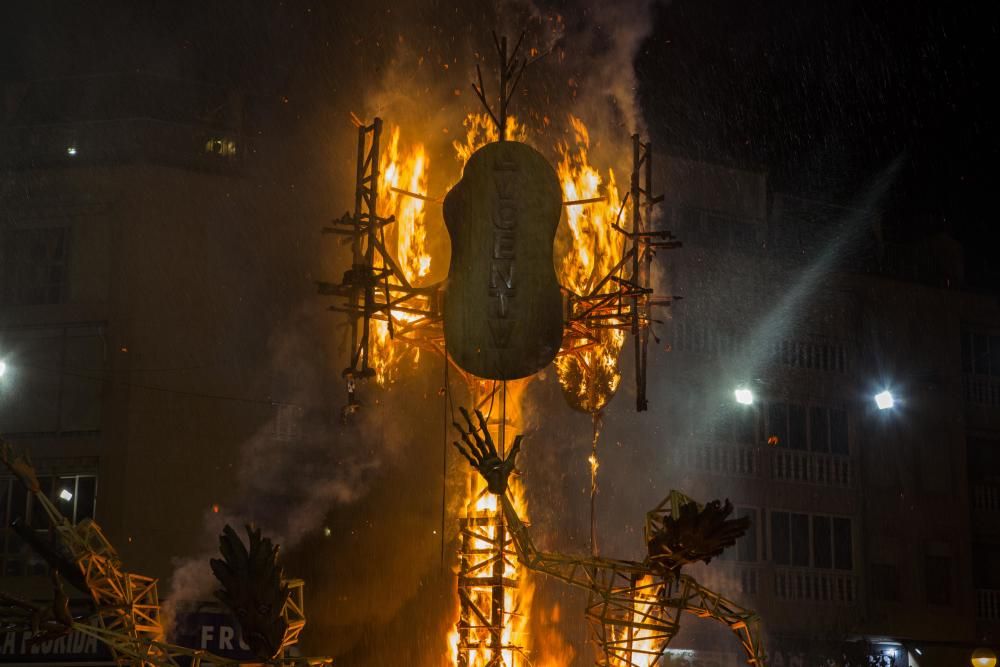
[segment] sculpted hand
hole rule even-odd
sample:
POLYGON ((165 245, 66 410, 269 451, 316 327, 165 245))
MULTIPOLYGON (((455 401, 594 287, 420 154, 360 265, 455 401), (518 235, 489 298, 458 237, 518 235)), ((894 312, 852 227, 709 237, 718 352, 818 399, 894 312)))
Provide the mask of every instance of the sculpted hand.
POLYGON ((479 410, 475 410, 479 425, 478 429, 474 424, 467 410, 460 406, 461 412, 467 424, 467 430, 457 423, 453 425, 459 433, 466 447, 456 441, 453 444, 486 481, 490 492, 502 496, 507 489, 509 475, 514 470, 516 456, 519 453, 522 435, 517 436, 506 459, 501 459, 489 433, 486 420, 479 410))

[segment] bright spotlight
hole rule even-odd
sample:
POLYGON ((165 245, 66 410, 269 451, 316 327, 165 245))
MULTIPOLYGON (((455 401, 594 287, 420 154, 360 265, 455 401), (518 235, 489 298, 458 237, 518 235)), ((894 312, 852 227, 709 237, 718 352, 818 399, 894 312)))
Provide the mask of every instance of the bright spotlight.
POLYGON ((66 151, 69 156, 75 156, 77 153, 77 148, 74 146, 71 146, 67 147, 66 151))
POLYGON ((6 370, 6 365, 4 361, 0 361, 0 377, 1 377, 5 374, 6 370))
POLYGON ((69 501, 73 499, 73 494, 69 490, 64 488, 60 491, 59 496, 63 501, 69 501))
POLYGON ((735 398, 737 402, 743 405, 751 405, 753 402, 753 394, 751 390, 746 388, 737 388, 734 392, 735 398))
POLYGON ((884 410, 892 408, 894 405, 894 398, 889 390, 885 390, 880 393, 875 395, 874 399, 879 410, 884 410))

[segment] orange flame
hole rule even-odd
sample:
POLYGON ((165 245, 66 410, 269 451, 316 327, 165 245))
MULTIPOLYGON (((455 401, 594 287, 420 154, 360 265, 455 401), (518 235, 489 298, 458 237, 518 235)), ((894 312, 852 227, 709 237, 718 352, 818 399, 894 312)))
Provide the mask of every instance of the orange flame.
MULTIPOLYGON (((460 662, 459 650, 460 636, 457 630, 450 631, 448 638, 453 664, 474 667, 502 664, 506 667, 518 667, 530 665, 525 657, 531 650, 528 629, 529 615, 534 593, 534 585, 527 570, 520 564, 508 533, 503 550, 503 578, 514 584, 503 588, 505 612, 501 629, 501 663, 494 662, 494 649, 491 643, 492 635, 488 627, 476 627, 470 630, 468 643, 474 646, 467 654, 465 663, 460 662)), ((482 531, 483 539, 475 536, 464 548, 467 567, 471 572, 490 567, 497 553, 498 532, 502 516, 497 497, 487 491, 485 483, 479 475, 471 474, 469 478, 466 516, 483 522, 482 531)), ((523 431, 523 394, 531 379, 507 383, 505 438, 509 446, 514 434, 523 431)), ((523 486, 518 477, 511 477, 508 494, 519 516, 527 523, 528 515, 523 486)), ((472 604, 481 609, 491 609, 493 587, 485 582, 483 586, 475 586, 468 590, 472 604)), ((492 401, 489 422, 494 441, 500 446, 500 425, 504 421, 501 406, 502 397, 499 391, 492 401)), ((474 394, 487 395, 492 383, 480 381, 474 394)))
MULTIPOLYGON (((387 226, 386 248, 410 285, 417 284, 430 273, 432 258, 427 248, 426 202, 422 199, 406 195, 399 190, 421 194, 427 191, 429 159, 422 143, 416 143, 405 149, 401 144, 401 132, 399 126, 392 126, 389 139, 379 158, 379 216, 387 218, 393 215, 396 222, 387 226)), ((373 335, 369 344, 370 364, 375 370, 378 384, 384 386, 396 379, 400 362, 406 357, 407 348, 392 345, 388 319, 373 320, 373 335)), ((394 330, 398 329, 415 320, 418 316, 396 310, 391 313, 394 330)), ((419 360, 419 349, 413 348, 413 362, 419 360)), ((382 268, 383 263, 376 253, 376 268, 382 268)))
MULTIPOLYGON (((452 143, 456 153, 456 157, 463 166, 475 151, 489 143, 500 140, 496 125, 488 114, 484 112, 469 114, 463 122, 466 132, 464 141, 457 140, 452 143)), ((506 120, 507 139, 512 141, 525 142, 527 138, 527 128, 518 122, 514 116, 508 116, 506 120)))
POLYGON ((614 626, 609 639, 615 644, 624 645, 630 638, 631 652, 628 661, 613 653, 609 664, 614 667, 649 667, 656 664, 665 647, 665 641, 662 631, 650 626, 660 622, 659 616, 660 602, 656 592, 658 588, 653 577, 648 575, 637 582, 632 604, 631 621, 636 627, 630 628, 622 625, 614 626), (627 635, 631 629, 632 636, 627 635))
MULTIPOLYGON (((564 202, 602 198, 598 202, 567 206, 564 233, 568 230, 571 248, 557 262, 557 274, 562 285, 578 296, 590 296, 599 286, 599 281, 612 271, 624 254, 624 237, 613 228, 620 215, 625 215, 613 171, 609 169, 606 181, 589 161, 590 139, 588 129, 581 119, 569 116, 574 140, 561 142, 557 148, 561 157, 556 169, 562 186, 564 202)), ((570 405, 576 409, 591 413, 599 412, 616 392, 621 378, 617 361, 625 340, 625 332, 615 328, 603 328, 593 331, 588 342, 565 351, 555 362, 561 387, 570 405)), ((612 292, 616 285, 606 284, 599 289, 601 293, 612 292)), ((610 317, 605 324, 618 324, 618 320, 610 317)))

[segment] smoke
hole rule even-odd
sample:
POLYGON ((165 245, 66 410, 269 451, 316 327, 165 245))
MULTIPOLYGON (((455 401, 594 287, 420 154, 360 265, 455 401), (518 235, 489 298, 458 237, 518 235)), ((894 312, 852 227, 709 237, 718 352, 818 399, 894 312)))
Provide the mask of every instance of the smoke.
POLYGON ((169 629, 180 603, 210 599, 216 583, 209 567, 210 558, 218 555, 215 539, 227 523, 242 532, 242 527, 253 524, 285 551, 296 549, 306 536, 318 531, 331 507, 354 503, 366 493, 388 450, 374 447, 366 434, 375 430, 371 417, 351 426, 335 421, 324 404, 327 370, 318 360, 324 359, 322 345, 307 335, 318 328, 311 304, 282 326, 271 342, 275 395, 287 397, 273 405, 273 414, 239 450, 237 471, 238 487, 228 502, 212 506, 202 517, 204 550, 195 557, 174 559, 174 570, 169 581, 169 597, 163 608, 165 624, 169 629))
MULTIPOLYGON (((520 58, 540 56, 524 72, 510 112, 529 129, 527 141, 555 162, 557 144, 573 137, 569 116, 580 118, 590 130, 592 163, 604 173, 613 168, 620 186, 631 171, 631 134, 647 131, 640 106, 634 61, 652 26, 653 0, 639 0, 617 4, 594 2, 569 8, 552 3, 506 0, 492 6, 484 2, 461 8, 438 7, 433 13, 416 6, 394 7, 387 16, 385 65, 362 98, 365 122, 375 115, 400 126, 403 141, 424 143, 429 157, 429 195, 439 198, 459 178, 461 165, 455 158, 452 142, 464 135, 462 123, 467 114, 484 111, 470 86, 481 68, 487 100, 496 105, 497 85, 493 30, 513 45, 524 32, 520 58)), ((398 655, 413 655, 407 647, 422 645, 411 664, 441 664, 427 640, 395 638, 400 628, 426 627, 427 617, 437 615, 447 622, 455 617, 454 597, 431 595, 442 584, 435 554, 427 551, 426 536, 418 530, 420 513, 405 526, 385 489, 386 479, 343 520, 359 531, 357 546, 373 556, 362 564, 339 554, 314 576, 331 596, 321 604, 324 627, 335 631, 355 664, 379 664, 388 642, 398 655), (376 522, 385 537, 378 544, 363 537, 366 521, 376 522), (351 582, 367 580, 363 592, 351 582)), ((525 395, 525 422, 574 425, 564 430, 541 427, 527 442, 522 464, 534 534, 547 545, 571 552, 585 552, 587 531, 575 485, 587 474, 586 453, 576 446, 589 442, 590 420, 568 415, 553 373, 525 395)), ((537 656, 545 664, 555 665, 587 660, 582 621, 583 596, 540 581, 534 598, 532 627, 545 647, 537 656), (561 625, 556 633, 546 625, 561 625)), ((456 483, 469 473, 462 461, 448 463, 449 495, 446 535, 454 535, 456 483)), ((427 443, 437 432, 410 444, 409 456, 416 466, 427 465, 417 452, 433 451, 427 443)), ((430 206, 427 222, 431 237, 445 235, 438 210, 430 206)), ((431 241, 435 266, 447 266, 447 256, 431 241)), ((405 485, 418 499, 428 493, 408 477, 405 485)), ((637 529, 650 502, 632 517, 637 529)), ((627 480, 634 467, 613 479, 627 480)), ((423 361, 423 372, 440 365, 423 361)), ((449 567, 443 585, 447 591, 451 575, 449 567)), ((444 650, 443 632, 434 641, 444 650)))
MULTIPOLYGON (((306 332, 331 332, 320 300, 313 299, 277 330, 271 342, 274 395, 282 403, 241 448, 233 498, 203 516, 204 549, 195 557, 176 560, 165 617, 171 617, 180 601, 208 599, 215 585, 208 563, 223 525, 257 524, 287 552, 286 573, 306 580, 311 627, 304 640, 320 653, 351 657, 354 664, 376 664, 390 645, 394 654, 413 657, 407 664, 438 664, 446 648, 443 628, 455 617, 451 552, 467 466, 441 452, 440 359, 423 357, 418 372, 406 373, 396 386, 383 391, 368 383, 361 388, 362 408, 355 423, 341 424, 330 404, 344 401, 338 373, 349 351, 338 349, 331 364, 322 363, 332 353, 306 332), (442 483, 445 487, 445 524, 441 526, 442 483), (410 637, 416 627, 429 628, 425 636, 410 637), (442 559, 442 528, 446 546, 442 559)), ((483 2, 461 7, 402 5, 365 7, 380 20, 351 37, 362 68, 328 79, 341 87, 329 108, 352 111, 366 122, 376 115, 401 126, 404 142, 424 142, 429 154, 430 196, 441 196, 460 174, 452 143, 462 135, 466 114, 483 111, 470 86, 479 64, 490 100, 497 95, 492 27, 513 41, 524 31, 521 57, 543 56, 526 69, 511 112, 529 127, 529 141, 552 159, 556 144, 570 134, 569 114, 581 118, 591 131, 591 158, 597 167, 626 175, 631 165, 630 135, 646 128, 639 104, 633 62, 652 25, 650 0, 641 0, 614 7, 598 2, 563 13, 548 4, 514 0, 491 6, 483 2)), ((523 464, 531 478, 528 490, 537 533, 572 552, 587 544, 563 518, 578 508, 574 493, 566 493, 567 476, 542 464, 569 455, 577 462, 574 444, 590 440, 539 434, 523 464)), ((534 608, 542 621, 570 625, 566 636, 580 655, 582 597, 540 585, 534 608)), ((346 165, 335 188, 341 198, 328 200, 329 212, 349 207, 354 155, 347 151, 332 158, 346 165)), ((566 411, 551 372, 547 391, 531 392, 527 400, 566 411)), ((573 652, 553 635, 545 640, 553 659, 573 652)), ((428 221, 432 235, 441 215, 432 208, 428 221)), ((345 135, 352 134, 344 112, 340 121, 345 135)), ((446 258, 435 250, 435 263, 447 266, 446 258)), ((590 421, 578 422, 589 433, 590 421)))

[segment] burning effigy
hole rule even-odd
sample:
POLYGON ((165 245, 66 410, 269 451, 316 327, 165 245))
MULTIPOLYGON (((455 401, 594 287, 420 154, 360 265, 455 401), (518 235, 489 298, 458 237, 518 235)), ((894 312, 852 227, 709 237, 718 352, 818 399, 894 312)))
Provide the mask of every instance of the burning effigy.
POLYGON ((473 89, 484 110, 466 117, 467 139, 453 143, 464 173, 442 201, 425 191, 422 177, 402 178, 410 187, 385 186, 383 180, 427 165, 426 160, 403 157, 393 128, 388 164, 380 151, 385 122, 355 120, 358 131, 356 206, 326 230, 350 241, 353 261, 340 283, 320 283, 319 292, 341 299, 332 309, 347 315, 351 324, 350 361, 345 371, 350 412, 360 409, 357 383, 373 377, 379 385, 390 384, 402 359, 428 351, 443 357, 446 378, 442 398, 452 405, 449 370, 465 381, 479 423, 457 424, 466 446, 458 448, 480 474, 469 478, 461 523, 457 578, 459 613, 449 642, 452 663, 459 667, 530 665, 531 639, 526 631, 532 592, 529 570, 588 588, 592 596, 588 614, 600 627, 595 637, 603 665, 658 665, 677 625, 682 610, 726 622, 741 639, 750 664, 764 664, 754 615, 679 572, 683 563, 711 560, 747 528, 726 518, 732 508, 717 502, 701 506, 676 491, 668 499, 671 510, 660 509, 659 530, 649 535, 650 558, 640 563, 597 557, 594 505, 597 488, 599 416, 620 385, 619 356, 629 336, 633 337, 637 410, 646 410, 646 355, 655 309, 671 305, 671 297, 658 296, 652 286, 651 265, 655 251, 680 246, 669 231, 653 229, 653 207, 662 199, 653 195, 651 145, 633 134, 631 188, 621 196, 613 169, 604 174, 589 162, 590 137, 584 120, 570 115, 573 139, 557 142, 558 166, 526 142, 528 133, 508 109, 518 82, 536 54, 519 58, 520 39, 511 49, 506 39, 494 36, 498 78, 496 102, 491 103, 479 66, 473 89), (535 551, 525 525, 527 510, 520 481, 509 478, 521 438, 515 439, 506 457, 508 434, 521 431, 523 388, 552 362, 569 407, 594 417, 594 435, 591 452, 591 557, 583 559, 535 551), (427 207, 441 204, 451 247, 450 271, 443 281, 422 282, 436 264, 424 217, 427 207), (702 550, 686 553, 677 540, 699 542, 702 550))

